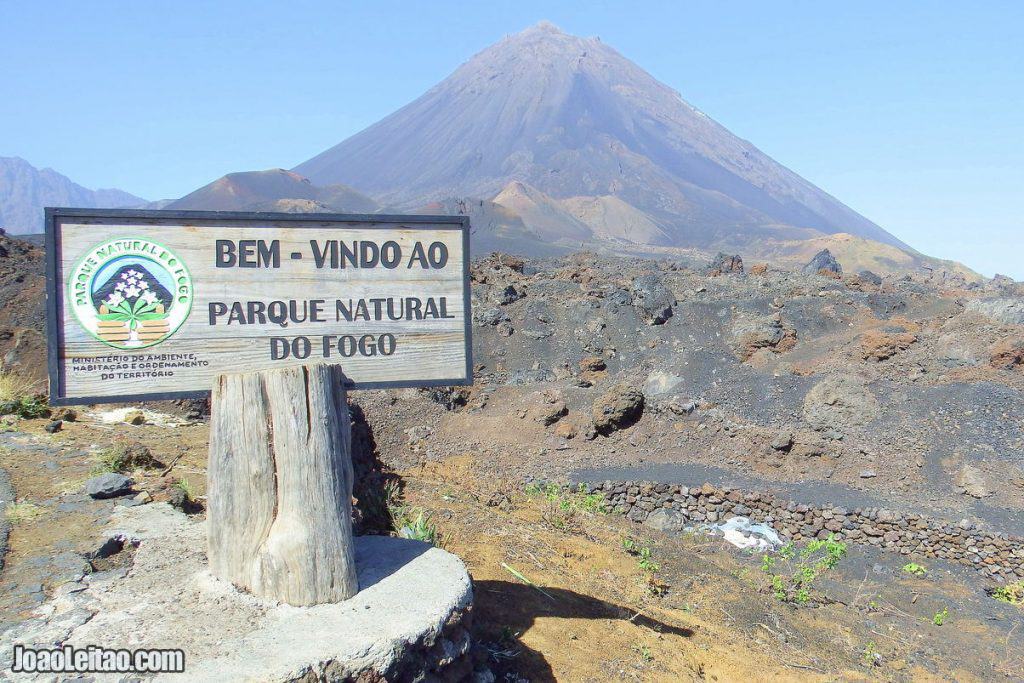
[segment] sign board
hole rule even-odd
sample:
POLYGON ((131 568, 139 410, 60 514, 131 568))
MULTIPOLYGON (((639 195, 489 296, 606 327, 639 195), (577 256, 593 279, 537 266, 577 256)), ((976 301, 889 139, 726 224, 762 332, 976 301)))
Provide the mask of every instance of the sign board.
POLYGON ((208 393, 217 374, 317 362, 340 363, 353 389, 468 384, 472 382, 468 217, 57 209, 46 209, 50 398, 53 405, 197 397, 208 393))

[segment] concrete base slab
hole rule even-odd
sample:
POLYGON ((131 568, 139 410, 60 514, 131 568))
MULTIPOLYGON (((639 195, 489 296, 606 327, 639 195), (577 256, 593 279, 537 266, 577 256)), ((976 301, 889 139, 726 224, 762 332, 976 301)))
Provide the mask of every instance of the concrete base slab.
MULTIPOLYGON (((55 597, 39 609, 39 616, 7 634, 13 643, 42 647, 68 643, 82 649, 94 644, 109 648, 176 648, 185 651, 185 674, 157 676, 158 680, 219 681, 290 681, 407 679, 429 673, 443 680, 458 680, 473 675, 467 619, 472 606, 472 586, 465 566, 456 556, 422 542, 388 537, 358 537, 355 542, 360 593, 343 603, 302 608, 262 601, 211 575, 206 569, 205 526, 163 503, 118 509, 109 528, 110 536, 125 542, 125 553, 138 545, 129 567, 90 574, 57 590, 55 597)), ((90 674, 98 681, 122 679, 123 675, 90 674)), ((10 648, 5 648, 0 659, 10 658, 10 648)))

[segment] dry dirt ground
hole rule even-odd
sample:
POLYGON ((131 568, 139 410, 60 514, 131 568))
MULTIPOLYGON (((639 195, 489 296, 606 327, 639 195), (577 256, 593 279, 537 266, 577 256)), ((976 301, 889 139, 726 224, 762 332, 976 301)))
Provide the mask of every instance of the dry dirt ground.
MULTIPOLYGON (((393 473, 402 483, 402 506, 425 512, 441 533, 440 545, 464 559, 476 583, 475 637, 488 651, 499 680, 638 681, 719 680, 1018 680, 1023 670, 1024 617, 1017 608, 988 599, 972 573, 930 561, 926 578, 899 571, 905 559, 854 549, 814 588, 814 599, 804 607, 785 604, 773 597, 759 555, 739 551, 719 539, 698 534, 668 537, 609 514, 571 504, 577 497, 561 493, 552 500, 514 478, 495 478, 487 454, 468 449, 393 473), (649 550, 657 570, 642 569, 639 558, 623 549, 624 537, 649 550), (941 627, 932 623, 933 614, 946 608, 949 616, 941 627)), ((202 500, 208 427, 155 413, 141 426, 102 422, 98 413, 86 411, 54 436, 42 431, 45 420, 16 420, 0 446, 0 466, 9 472, 20 502, 38 506, 32 515, 14 522, 6 567, 0 577, 3 597, 0 614, 7 624, 21 620, 62 582, 83 571, 105 571, 111 566, 81 559, 99 546, 98 530, 116 502, 90 500, 79 492, 101 449, 119 441, 145 444, 165 466, 133 471, 137 489, 165 500, 174 481, 185 478, 202 500)), ((422 412, 439 407, 426 396, 419 396, 422 412)), ((424 444, 400 445, 405 457, 424 444)), ((457 420, 459 413, 443 411, 439 421, 457 420)), ((385 402, 394 397, 377 391, 374 397, 385 402)))
POLYGON ((1012 610, 1005 610, 1003 628, 993 628, 985 603, 972 596, 961 576, 934 568, 928 582, 903 575, 883 558, 854 553, 821 590, 816 607, 789 607, 770 596, 758 557, 740 552, 718 539, 701 535, 667 538, 602 514, 576 514, 565 520, 557 504, 513 493, 505 510, 486 503, 494 498, 461 485, 474 476, 471 457, 408 473, 409 499, 433 511, 449 548, 465 559, 476 581, 481 626, 478 635, 494 650, 505 647, 512 657, 501 665, 533 680, 875 680, 988 680, 1021 675, 1020 639, 1014 639, 1012 610), (931 623, 933 605, 962 603, 956 635, 931 623), (647 572, 622 548, 623 537, 651 550, 658 571, 647 572), (509 570, 513 568, 535 585, 527 585, 509 570), (977 639, 991 639, 991 644, 979 648, 977 639))

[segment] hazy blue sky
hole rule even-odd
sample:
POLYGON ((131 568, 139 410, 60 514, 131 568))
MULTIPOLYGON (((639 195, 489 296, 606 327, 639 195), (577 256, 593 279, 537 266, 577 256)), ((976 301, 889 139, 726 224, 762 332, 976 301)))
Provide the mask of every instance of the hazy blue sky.
POLYGON ((578 2, 262 2, 33 2, 0 0, 0 156, 21 156, 37 166, 50 166, 88 187, 117 187, 151 199, 180 196, 230 171, 292 167, 409 102, 484 46, 545 18, 569 33, 599 36, 738 135, 928 255, 958 259, 990 276, 997 270, 1024 280, 1024 2, 726 2, 605 2, 580 8, 578 2))

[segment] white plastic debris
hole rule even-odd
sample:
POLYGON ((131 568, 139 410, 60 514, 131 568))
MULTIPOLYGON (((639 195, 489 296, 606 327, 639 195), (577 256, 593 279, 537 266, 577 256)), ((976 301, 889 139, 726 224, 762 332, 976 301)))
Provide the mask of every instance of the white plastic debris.
POLYGON ((146 424, 167 427, 176 427, 182 424, 182 419, 166 413, 128 406, 105 411, 88 411, 86 415, 100 423, 108 425, 123 423, 129 412, 141 410, 146 419, 146 424))
POLYGON ((724 539, 736 547, 742 549, 752 549, 758 551, 763 551, 773 549, 783 545, 781 538, 767 523, 752 523, 748 517, 736 516, 722 523, 709 526, 709 532, 716 535, 720 533, 724 539))

